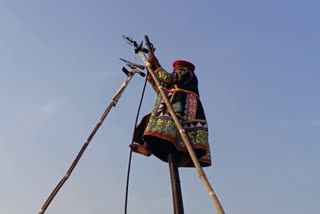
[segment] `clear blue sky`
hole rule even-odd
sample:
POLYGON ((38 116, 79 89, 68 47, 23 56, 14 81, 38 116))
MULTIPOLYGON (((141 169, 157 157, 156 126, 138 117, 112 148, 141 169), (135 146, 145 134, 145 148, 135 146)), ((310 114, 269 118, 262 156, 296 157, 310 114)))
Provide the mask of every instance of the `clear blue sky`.
MULTIPOLYGON (((227 214, 256 214, 283 213, 288 214, 319 213, 320 171, 320 98, 320 48, 319 1, 252 1, 146 1, 60 0, 55 1, 41 0, 0 0, 0 96, 1 100, 0 123, 0 213, 17 214, 37 213, 46 199, 68 168, 117 90, 126 78, 121 69, 123 65, 119 57, 142 63, 140 59, 120 36, 124 34, 142 42, 146 33, 157 48, 156 53, 162 65, 170 71, 173 60, 186 58, 196 65, 201 96, 209 123, 210 139, 214 162, 213 167, 204 169, 227 214)), ((144 80, 136 75, 116 106, 110 113, 74 172, 45 213, 53 214, 123 213, 127 164, 134 122, 144 80)), ((153 157, 148 159, 134 154, 130 186, 128 213, 153 214, 172 213, 170 181, 167 165, 153 157)), ((216 213, 214 206, 197 174, 195 169, 182 169, 180 173, 186 214, 200 213, 207 214, 216 213)), ((151 111, 155 98, 155 94, 148 85, 141 116, 151 111)))

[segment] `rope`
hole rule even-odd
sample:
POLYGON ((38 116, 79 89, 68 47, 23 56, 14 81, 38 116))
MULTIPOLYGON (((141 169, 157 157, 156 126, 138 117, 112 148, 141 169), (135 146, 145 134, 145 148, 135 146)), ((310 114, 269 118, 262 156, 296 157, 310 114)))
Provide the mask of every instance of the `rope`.
MULTIPOLYGON (((128 164, 127 174, 126 183, 125 201, 124 214, 127 214, 128 202, 128 196, 129 190, 128 192, 129 187, 130 173, 131 169, 132 155, 132 149, 130 149, 128 164)), ((136 117, 134 127, 134 129, 137 125, 138 120, 141 107, 144 96, 145 91, 147 82, 147 78, 145 78, 145 81, 141 96, 139 106, 138 108, 136 117)), ((131 142, 133 142, 134 136, 134 130, 133 132, 132 138, 131 142)), ((148 72, 147 77, 148 77, 149 73, 148 72)))

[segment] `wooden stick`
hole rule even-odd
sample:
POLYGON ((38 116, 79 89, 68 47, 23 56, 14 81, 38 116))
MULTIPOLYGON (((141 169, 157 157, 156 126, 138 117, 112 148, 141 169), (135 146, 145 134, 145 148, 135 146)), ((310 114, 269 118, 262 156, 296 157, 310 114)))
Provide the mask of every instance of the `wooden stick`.
MULTIPOLYGON (((188 137, 185 132, 168 99, 157 77, 152 69, 152 66, 148 61, 145 55, 142 51, 137 52, 142 59, 147 68, 155 83, 163 99, 164 100, 168 110, 177 126, 177 127, 182 138, 186 146, 188 151, 197 171, 200 178, 203 182, 215 206, 218 213, 219 214, 225 214, 225 213, 221 204, 219 200, 210 183, 207 178, 205 173, 202 168, 194 151, 188 137)), ((145 36, 146 44, 150 44, 148 36, 145 36)))
POLYGON ((81 158, 86 149, 89 145, 94 136, 100 127, 110 111, 111 111, 112 107, 115 107, 124 91, 128 85, 134 74, 139 72, 139 69, 135 69, 133 70, 126 75, 128 75, 127 79, 123 83, 113 97, 112 100, 93 130, 89 136, 87 140, 83 145, 80 151, 73 162, 65 175, 60 181, 52 192, 47 199, 43 205, 39 212, 39 214, 44 214, 46 210, 49 206, 54 198, 67 180, 70 176, 81 158))

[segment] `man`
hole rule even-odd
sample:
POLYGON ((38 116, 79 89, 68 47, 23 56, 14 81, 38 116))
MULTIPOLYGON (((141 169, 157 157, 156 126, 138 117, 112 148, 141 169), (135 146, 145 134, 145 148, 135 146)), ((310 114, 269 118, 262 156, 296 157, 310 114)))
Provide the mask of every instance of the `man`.
MULTIPOLYGON (((149 51, 149 62, 152 66, 154 72, 163 88, 164 91, 183 127, 199 160, 201 166, 211 166, 210 148, 208 142, 208 127, 203 107, 199 98, 198 81, 194 71, 195 67, 191 62, 180 60, 173 62, 173 72, 170 73, 163 69, 152 51, 149 51)), ((166 105, 151 75, 149 75, 148 80, 157 94, 157 99, 152 112, 144 117, 141 122, 136 128, 134 136, 134 142, 130 146, 134 152, 147 156, 154 155, 163 161, 167 162, 168 155, 171 154, 176 162, 177 167, 194 167, 194 165, 177 127, 173 119, 167 110, 166 105)))

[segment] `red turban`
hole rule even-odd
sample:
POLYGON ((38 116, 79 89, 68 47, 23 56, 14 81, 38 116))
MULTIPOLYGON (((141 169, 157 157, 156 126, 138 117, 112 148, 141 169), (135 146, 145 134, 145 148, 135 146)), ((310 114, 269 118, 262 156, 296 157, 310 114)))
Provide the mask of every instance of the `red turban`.
POLYGON ((186 67, 190 70, 193 71, 195 70, 195 66, 190 62, 183 60, 178 60, 173 63, 173 68, 174 70, 179 67, 186 67))

